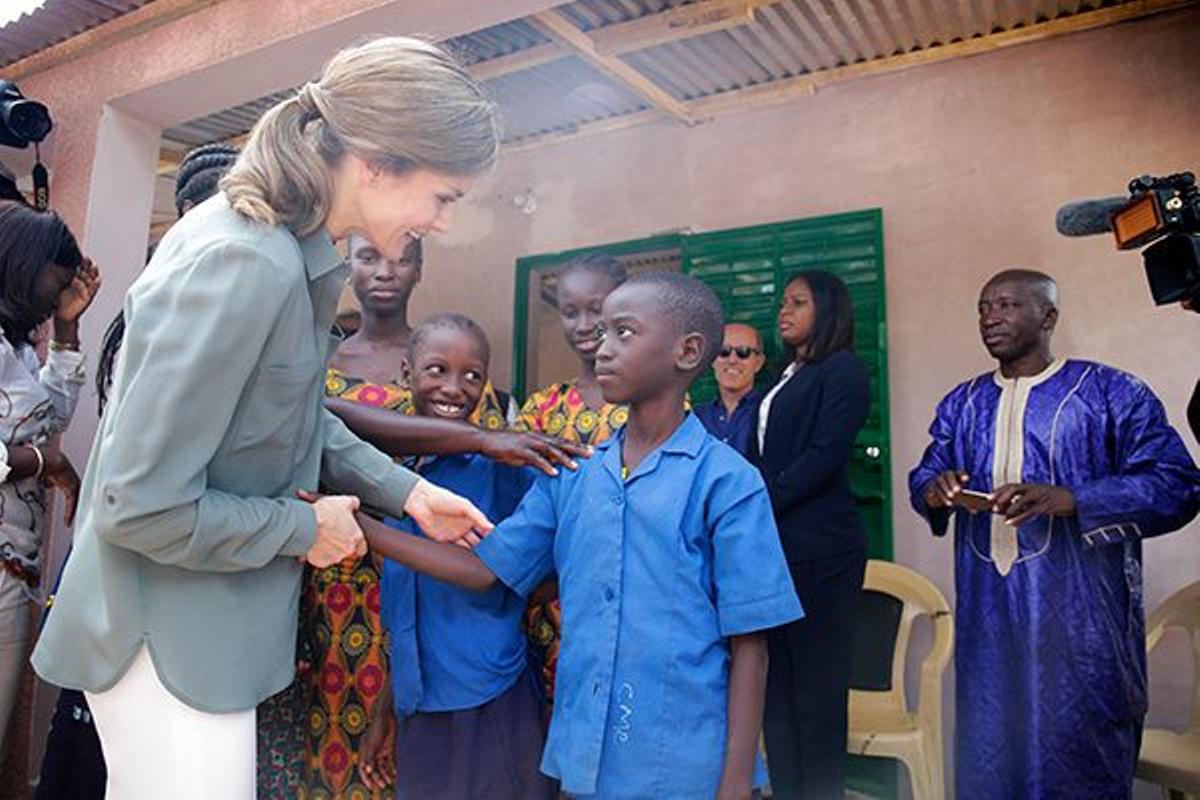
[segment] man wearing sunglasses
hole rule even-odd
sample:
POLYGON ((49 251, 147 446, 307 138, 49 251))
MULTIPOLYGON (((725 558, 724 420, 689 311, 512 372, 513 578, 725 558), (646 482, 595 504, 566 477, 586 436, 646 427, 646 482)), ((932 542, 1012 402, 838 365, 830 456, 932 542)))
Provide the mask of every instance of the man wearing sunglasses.
POLYGON ((712 401, 695 407, 695 413, 709 433, 732 447, 744 456, 748 455, 752 437, 757 427, 758 408, 763 394, 754 388, 755 377, 765 364, 761 334, 751 326, 740 323, 732 323, 725 326, 723 345, 714 363, 713 368, 720 395, 712 401))

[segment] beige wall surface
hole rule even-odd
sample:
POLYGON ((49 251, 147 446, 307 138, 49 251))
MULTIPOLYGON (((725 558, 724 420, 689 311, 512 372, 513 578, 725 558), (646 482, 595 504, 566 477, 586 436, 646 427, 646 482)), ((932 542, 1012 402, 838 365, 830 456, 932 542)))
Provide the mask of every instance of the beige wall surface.
MULTIPOLYGON (((1152 305, 1137 254, 1115 252, 1109 238, 1067 239, 1054 232, 1055 209, 1071 199, 1121 194, 1131 176, 1200 168, 1200 46, 1200 12, 1192 10, 1036 44, 833 86, 775 108, 732 115, 689 130, 665 123, 510 154, 461 211, 453 230, 431 245, 417 302, 418 315, 451 308, 476 316, 493 338, 493 353, 510 352, 514 260, 521 256, 639 237, 673 229, 712 230, 879 206, 884 214, 896 557, 932 577, 952 597, 952 543, 933 539, 907 506, 906 473, 922 452, 935 403, 958 382, 993 367, 979 341, 974 308, 980 286, 989 275, 1007 265, 1030 265, 1051 272, 1062 285, 1062 320, 1055 342, 1058 354, 1098 359, 1133 372, 1153 385, 1179 429, 1186 430, 1184 407, 1200 371, 1200 316, 1152 305), (511 199, 530 188, 539 197, 535 214, 525 215, 511 199)), ((1147 608, 1200 574, 1200 523, 1145 545, 1147 608)), ((1186 683, 1186 650, 1166 683, 1186 683)), ((503 356, 492 369, 500 386, 509 380, 503 356)))

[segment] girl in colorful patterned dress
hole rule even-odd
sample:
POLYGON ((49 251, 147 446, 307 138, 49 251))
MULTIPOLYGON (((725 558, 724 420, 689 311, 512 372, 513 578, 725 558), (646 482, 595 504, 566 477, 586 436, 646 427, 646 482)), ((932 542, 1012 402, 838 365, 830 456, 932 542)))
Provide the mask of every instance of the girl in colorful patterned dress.
MULTIPOLYGON (((575 379, 550 385, 529 395, 517 419, 515 428, 555 436, 590 447, 606 441, 626 422, 628 407, 605 402, 595 376, 595 355, 601 341, 600 312, 604 299, 626 280, 627 273, 620 261, 610 255, 591 253, 572 260, 558 273, 556 285, 556 305, 567 342, 579 359, 579 374, 575 379)), ((535 659, 541 668, 548 704, 553 702, 554 681, 561 631, 561 611, 557 597, 557 584, 550 580, 531 596, 526 619, 526 627, 535 659)))

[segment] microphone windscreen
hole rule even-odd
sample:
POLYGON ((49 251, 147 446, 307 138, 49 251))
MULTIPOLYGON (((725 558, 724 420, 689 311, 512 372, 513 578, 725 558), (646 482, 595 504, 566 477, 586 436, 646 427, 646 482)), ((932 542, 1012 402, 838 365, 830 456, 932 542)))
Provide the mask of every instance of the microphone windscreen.
POLYGON ((1085 236, 1111 232, 1111 213, 1126 205, 1130 199, 1126 197, 1112 197, 1099 199, 1079 201, 1068 203, 1061 207, 1056 214, 1056 227, 1058 232, 1065 236, 1085 236))

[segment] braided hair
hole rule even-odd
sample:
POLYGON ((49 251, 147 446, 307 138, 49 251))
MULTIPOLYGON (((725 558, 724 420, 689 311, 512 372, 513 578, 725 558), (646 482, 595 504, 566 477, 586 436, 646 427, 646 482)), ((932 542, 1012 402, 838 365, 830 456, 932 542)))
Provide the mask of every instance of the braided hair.
MULTIPOLYGON (((181 162, 177 173, 175 185, 175 203, 178 214, 182 217, 185 211, 205 201, 216 193, 219 180, 237 160, 240 151, 225 143, 210 143, 193 149, 187 153, 181 162)), ((99 362, 95 378, 99 412, 103 413, 111 386, 117 355, 121 347, 125 330, 125 320, 121 310, 108 326, 102 341, 99 362)), ((147 264, 153 254, 152 246, 147 253, 147 264)))
POLYGON ((236 162, 239 155, 238 149, 223 143, 211 143, 193 149, 184 158, 180 164, 175 183, 175 202, 178 213, 181 217, 186 209, 199 204, 216 193, 218 181, 236 162))

